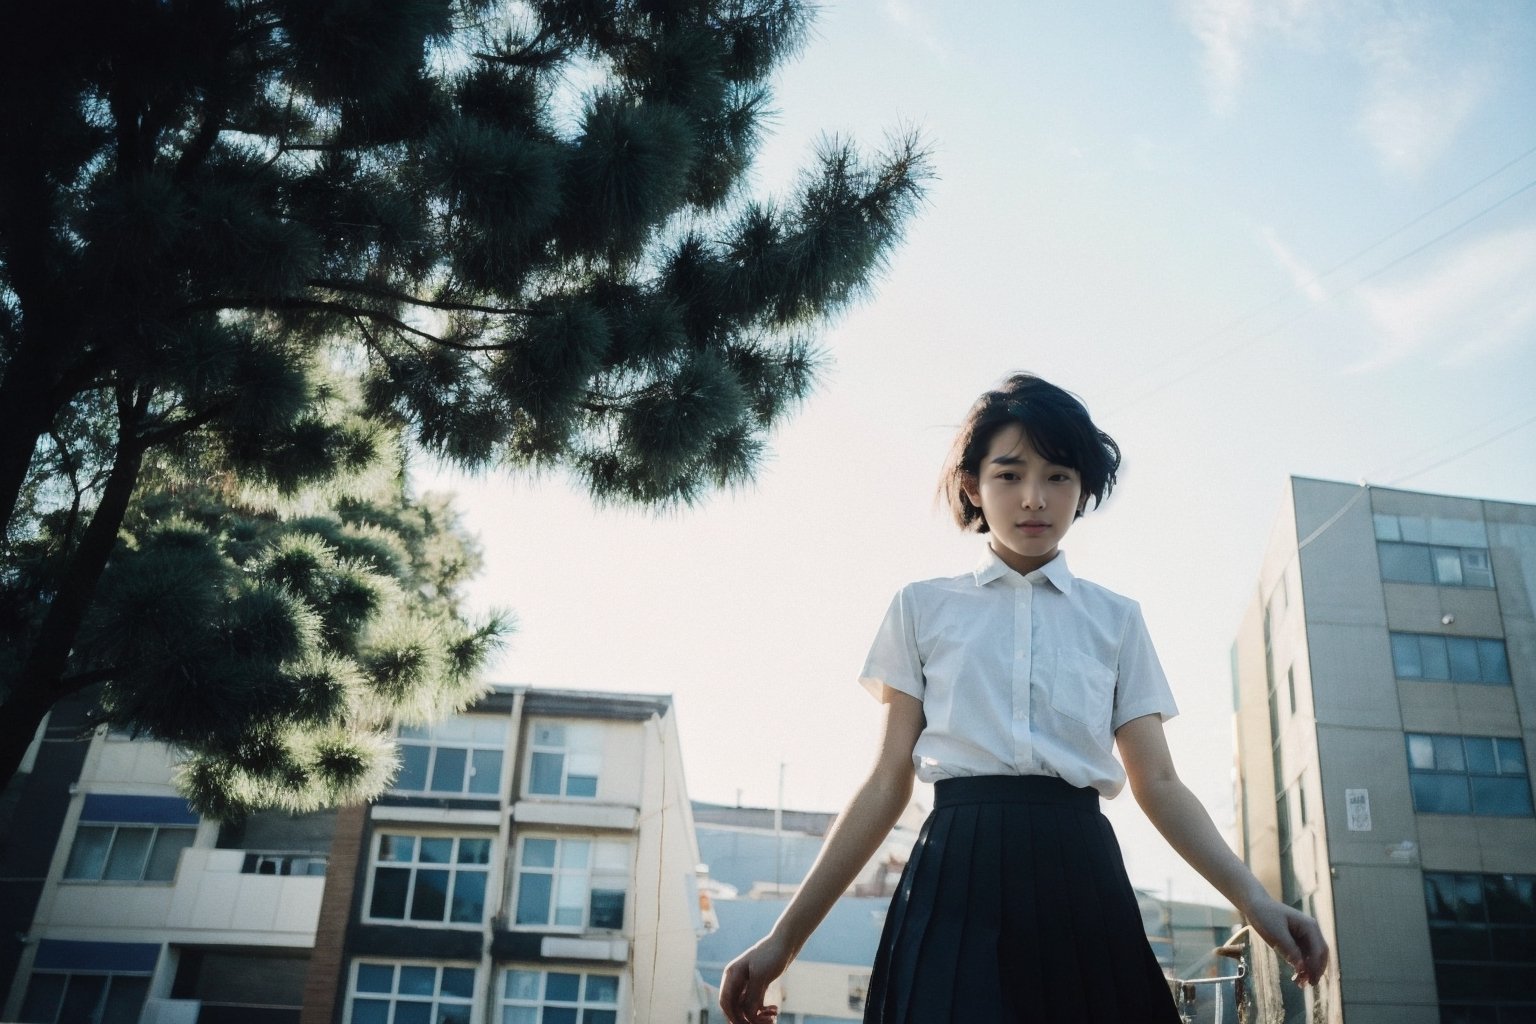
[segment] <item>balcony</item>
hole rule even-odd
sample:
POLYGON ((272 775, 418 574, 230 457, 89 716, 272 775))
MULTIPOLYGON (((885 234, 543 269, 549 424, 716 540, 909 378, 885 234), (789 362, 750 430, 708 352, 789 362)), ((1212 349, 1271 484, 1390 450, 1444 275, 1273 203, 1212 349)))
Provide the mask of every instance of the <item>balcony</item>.
POLYGON ((103 939, 118 931, 149 929, 166 932, 168 942, 198 944, 233 944, 295 948, 313 946, 324 884, 323 859, 306 854, 258 853, 252 851, 193 848, 182 851, 174 883, 60 883, 50 918, 50 931, 62 939, 78 928, 81 938, 103 939))

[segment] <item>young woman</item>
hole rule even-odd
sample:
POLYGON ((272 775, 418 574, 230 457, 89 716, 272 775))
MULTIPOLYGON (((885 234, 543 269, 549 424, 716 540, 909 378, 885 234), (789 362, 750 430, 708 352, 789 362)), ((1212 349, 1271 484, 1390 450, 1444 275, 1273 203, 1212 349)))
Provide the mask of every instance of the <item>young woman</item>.
POLYGON ((887 835, 910 798, 914 776, 935 783, 935 807, 917 841, 887 915, 866 1002, 866 1023, 1025 1022, 1032 1024, 1177 1024, 1178 1014, 1149 945, 1114 834, 1097 805, 1129 783, 1137 802, 1178 853, 1228 898, 1260 935, 1292 965, 1299 984, 1317 983, 1330 954, 1315 920, 1271 898, 1226 844, 1171 762, 1161 723, 1178 711, 1135 602, 1071 574, 1058 546, 1091 497, 1096 507, 1113 487, 1121 452, 1075 397, 1037 377, 1019 373, 980 397, 969 412, 948 458, 941 484, 959 526, 990 536, 986 558, 973 573, 909 584, 896 595, 873 644, 860 681, 884 704, 884 731, 875 765, 834 826, 814 866, 769 935, 731 962, 722 979, 720 1004, 730 1024, 765 1024, 778 1014, 763 996, 887 835))

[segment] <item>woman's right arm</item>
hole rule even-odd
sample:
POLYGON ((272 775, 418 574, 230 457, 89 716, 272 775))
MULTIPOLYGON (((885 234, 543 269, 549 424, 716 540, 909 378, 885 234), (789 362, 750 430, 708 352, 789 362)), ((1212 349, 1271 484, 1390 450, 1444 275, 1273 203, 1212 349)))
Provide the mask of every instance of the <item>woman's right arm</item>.
POLYGON ((882 691, 885 713, 883 736, 874 768, 832 827, 818 857, 769 935, 736 958, 725 970, 721 985, 720 1006, 729 1024, 761 1024, 775 1017, 778 1008, 762 1005, 767 986, 784 972, 816 927, 886 839, 911 798, 913 782, 912 751, 925 723, 921 700, 886 686, 882 691))

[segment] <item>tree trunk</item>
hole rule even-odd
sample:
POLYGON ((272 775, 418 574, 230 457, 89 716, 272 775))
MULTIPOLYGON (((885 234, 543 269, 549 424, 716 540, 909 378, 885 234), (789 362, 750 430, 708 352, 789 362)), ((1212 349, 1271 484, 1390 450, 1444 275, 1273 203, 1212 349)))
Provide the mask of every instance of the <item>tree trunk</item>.
POLYGON ((38 346, 24 343, 0 380, 0 539, 6 535, 39 438, 49 430, 57 410, 50 370, 51 359, 38 346))
POLYGON ((80 685, 64 682, 69 656, 99 581, 117 541, 117 536, 138 481, 143 455, 143 444, 134 434, 143 409, 121 404, 119 419, 121 441, 100 502, 73 555, 21 667, 0 710, 0 788, 4 788, 18 768, 42 718, 53 704, 80 685))

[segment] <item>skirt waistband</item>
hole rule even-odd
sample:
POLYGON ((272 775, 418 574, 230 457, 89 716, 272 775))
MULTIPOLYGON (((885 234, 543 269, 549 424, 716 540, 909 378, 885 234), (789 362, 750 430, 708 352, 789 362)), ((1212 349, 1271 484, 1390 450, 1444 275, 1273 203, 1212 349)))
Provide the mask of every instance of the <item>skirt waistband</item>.
POLYGON ((1096 789, 1076 787, 1056 777, 1033 775, 988 775, 982 776, 947 778, 935 782, 935 810, 956 805, 983 803, 1035 803, 1076 805, 1089 810, 1097 810, 1100 795, 1096 789))

